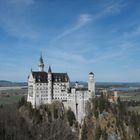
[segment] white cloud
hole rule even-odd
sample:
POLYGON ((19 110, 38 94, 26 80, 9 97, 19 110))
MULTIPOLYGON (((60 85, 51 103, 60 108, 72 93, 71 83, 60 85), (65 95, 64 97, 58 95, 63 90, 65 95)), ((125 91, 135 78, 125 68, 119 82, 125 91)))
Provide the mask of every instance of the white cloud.
POLYGON ((83 26, 92 20, 92 16, 89 14, 81 14, 79 17, 78 23, 77 26, 83 26))
POLYGON ((120 1, 116 2, 112 2, 108 4, 105 8, 104 12, 105 14, 109 14, 110 13, 111 14, 116 13, 120 13, 122 9, 123 8, 127 5, 125 4, 124 4, 120 1))
POLYGON ((87 24, 92 21, 92 16, 89 14, 81 14, 78 18, 77 22, 70 28, 69 28, 65 30, 59 35, 54 39, 53 38, 53 42, 58 40, 76 31, 80 29, 87 24))
POLYGON ((115 14, 121 12, 122 8, 126 6, 126 5, 121 2, 123 1, 118 0, 120 1, 114 2, 110 2, 106 4, 105 5, 100 11, 98 14, 98 12, 94 14, 86 14, 84 13, 80 15, 79 16, 76 23, 71 27, 70 27, 62 32, 61 34, 56 37, 53 41, 56 41, 68 35, 73 33, 78 30, 79 30, 84 26, 91 22, 95 22, 104 17, 109 16, 113 14, 115 14))
POLYGON ((117 44, 113 43, 116 44, 112 47, 109 47, 111 48, 104 50, 106 51, 100 51, 95 57, 91 57, 93 58, 89 60, 89 63, 96 63, 103 62, 109 60, 120 59, 118 60, 125 59, 123 58, 128 56, 131 51, 132 50, 136 49, 136 44, 129 41, 127 42, 122 42, 119 44, 117 44))
POLYGON ((103 3, 103 8, 101 5, 100 9, 101 8, 99 13, 96 13, 94 16, 93 14, 94 20, 95 21, 101 19, 101 18, 110 16, 116 14, 120 13, 126 5, 127 4, 121 3, 123 2, 119 0, 117 1, 110 1, 106 3, 103 3))
MULTIPOLYGON (((97 52, 94 52, 94 56, 91 57, 93 58, 89 60, 89 57, 87 62, 86 58, 87 59, 82 53, 84 49, 85 50, 97 50, 95 49, 99 47, 94 44, 93 44, 86 48, 85 48, 82 46, 86 44, 84 41, 83 45, 82 43, 80 48, 78 45, 78 51, 70 49, 70 51, 72 52, 67 51, 69 50, 68 48, 66 53, 66 50, 65 52, 60 49, 63 47, 59 47, 60 50, 56 50, 57 54, 52 54, 52 56, 56 56, 55 55, 59 57, 64 61, 66 61, 68 62, 69 60, 77 63, 78 65, 78 62, 86 65, 92 63, 96 63, 100 61, 105 61, 109 59, 120 57, 124 54, 125 51, 122 48, 124 48, 128 49, 130 47, 130 43, 128 47, 128 44, 123 45, 123 47, 118 51, 115 51, 118 49, 114 49, 115 47, 110 48, 110 50, 106 50, 105 52, 101 51, 100 51, 99 55, 97 52), (69 55, 70 57, 70 58, 68 57, 69 55), (89 48, 90 46, 90 49, 89 48)), ((83 26, 85 26, 92 22, 93 23, 94 23, 99 20, 105 17, 109 16, 113 14, 119 13, 125 5, 123 4, 119 1, 120 2, 112 3, 112 2, 104 6, 102 10, 98 13, 92 14, 82 14, 78 17, 77 21, 72 27, 65 30, 59 35, 54 39, 52 41, 55 45, 53 46, 56 46, 57 43, 55 42, 57 41, 59 42, 59 46, 61 46, 60 43, 60 39, 61 39, 71 34, 74 34, 75 37, 75 32, 83 28, 83 26)), ((70 43, 72 42, 68 42, 72 45, 70 46, 75 46, 76 42, 74 36, 73 38, 73 44, 70 43)), ((88 39, 88 37, 87 36, 84 40, 88 39)), ((81 42, 83 42, 82 38, 81 37, 81 42)))

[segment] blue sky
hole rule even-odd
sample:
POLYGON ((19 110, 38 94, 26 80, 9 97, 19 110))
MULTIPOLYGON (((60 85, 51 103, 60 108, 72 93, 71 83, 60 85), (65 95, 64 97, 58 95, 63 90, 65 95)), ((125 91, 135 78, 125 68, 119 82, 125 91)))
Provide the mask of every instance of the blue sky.
POLYGON ((42 51, 45 63, 45 69, 48 70, 48 65, 50 64, 53 72, 68 72, 71 81, 78 80, 87 81, 87 76, 90 71, 94 72, 96 81, 115 82, 140 82, 140 7, 140 0, 0 0, 0 79, 15 81, 27 81, 27 77, 30 71, 30 69, 37 70, 38 59, 42 51))

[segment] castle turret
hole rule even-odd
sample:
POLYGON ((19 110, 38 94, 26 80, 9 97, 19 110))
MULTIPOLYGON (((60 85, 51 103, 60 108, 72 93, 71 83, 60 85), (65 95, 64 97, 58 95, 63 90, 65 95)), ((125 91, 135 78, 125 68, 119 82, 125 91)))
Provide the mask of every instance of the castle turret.
POLYGON ((78 87, 78 82, 76 80, 75 85, 76 90, 78 87))
POLYGON ((48 103, 51 103, 52 101, 52 76, 51 67, 49 65, 48 74, 48 103))
POLYGON ((44 64, 42 56, 42 53, 39 60, 39 64, 38 65, 39 71, 44 71, 44 64))
POLYGON ((94 75, 91 71, 88 76, 88 90, 90 95, 90 99, 91 98, 95 96, 95 84, 94 75))

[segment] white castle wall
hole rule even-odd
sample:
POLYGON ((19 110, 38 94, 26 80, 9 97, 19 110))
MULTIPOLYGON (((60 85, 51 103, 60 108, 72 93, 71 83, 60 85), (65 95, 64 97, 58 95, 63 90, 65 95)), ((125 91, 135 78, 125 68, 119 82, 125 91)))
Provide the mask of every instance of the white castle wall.
POLYGON ((63 102, 65 107, 68 109, 70 107, 75 114, 76 118, 77 118, 78 122, 81 122, 85 115, 85 109, 86 103, 89 99, 90 98, 89 96, 89 92, 87 91, 80 90, 78 91, 74 88, 71 90, 72 92, 68 94, 68 98, 67 102, 63 102))
MULTIPOLYGON (((95 95, 95 84, 94 75, 93 73, 89 73, 88 78, 88 88, 86 91, 83 86, 79 86, 77 82, 76 83, 75 87, 71 87, 71 91, 69 91, 70 87, 70 81, 65 82, 53 81, 52 80, 52 76, 51 72, 52 71, 48 72, 48 80, 46 83, 42 83, 38 82, 36 83, 31 70, 31 72, 28 79, 28 92, 27 101, 32 103, 33 108, 38 107, 43 104, 51 103, 54 100, 58 100, 63 102, 65 107, 67 108, 70 107, 73 111, 75 114, 78 121, 81 122, 85 115, 85 110, 86 102, 95 95)), ((43 68, 38 70, 42 71, 44 70, 44 65, 42 62, 39 66, 39 68, 43 68)))

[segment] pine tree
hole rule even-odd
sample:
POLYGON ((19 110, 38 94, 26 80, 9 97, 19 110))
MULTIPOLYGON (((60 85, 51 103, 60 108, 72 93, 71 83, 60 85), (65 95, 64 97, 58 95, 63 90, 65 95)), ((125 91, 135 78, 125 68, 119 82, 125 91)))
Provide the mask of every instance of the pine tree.
POLYGON ((67 114, 67 118, 70 126, 72 126, 74 121, 76 120, 74 113, 71 109, 68 109, 67 113, 65 114, 67 114))
POLYGON ((87 133, 88 135, 88 130, 86 122, 84 121, 82 128, 81 135, 81 140, 87 140, 88 138, 87 133))
POLYGON ((102 132, 101 128, 99 127, 101 126, 98 126, 95 131, 95 140, 99 140, 101 136, 102 132))

